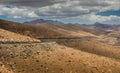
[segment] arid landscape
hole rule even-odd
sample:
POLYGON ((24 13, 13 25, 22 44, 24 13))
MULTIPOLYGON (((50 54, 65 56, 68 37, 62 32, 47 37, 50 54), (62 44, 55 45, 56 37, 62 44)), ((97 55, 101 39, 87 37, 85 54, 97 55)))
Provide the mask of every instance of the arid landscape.
POLYGON ((0 0, 0 73, 120 73, 120 0, 0 0))
POLYGON ((118 31, 120 26, 117 26, 113 28, 110 28, 114 26, 109 26, 109 28, 105 29, 107 28, 102 27, 103 25, 101 23, 101 27, 96 25, 81 25, 69 24, 65 24, 59 25, 61 24, 56 24, 42 23, 34 25, 21 23, 13 22, 4 20, 0 20, 0 73, 120 73, 120 43, 119 45, 120 40, 119 35, 119 31, 118 31))

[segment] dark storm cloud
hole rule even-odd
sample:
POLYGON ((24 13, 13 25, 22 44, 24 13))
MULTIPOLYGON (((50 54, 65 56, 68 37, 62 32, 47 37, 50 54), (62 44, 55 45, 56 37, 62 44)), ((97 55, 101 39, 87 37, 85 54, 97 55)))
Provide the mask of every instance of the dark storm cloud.
POLYGON ((36 7, 40 7, 52 5, 58 3, 63 3, 75 1, 80 5, 85 6, 106 6, 110 4, 104 1, 92 0, 0 0, 0 4, 5 4, 19 6, 23 6, 36 7))
POLYGON ((40 7, 47 6, 57 3, 64 2, 61 0, 0 0, 0 4, 6 5, 4 4, 9 5, 22 6, 35 7, 40 7))

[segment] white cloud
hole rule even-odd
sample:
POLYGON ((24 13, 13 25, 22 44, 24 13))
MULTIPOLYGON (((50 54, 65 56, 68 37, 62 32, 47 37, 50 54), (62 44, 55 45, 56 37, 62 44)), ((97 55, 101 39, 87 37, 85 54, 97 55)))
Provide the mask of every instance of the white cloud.
POLYGON ((30 19, 33 18, 37 18, 54 19, 62 20, 65 19, 69 19, 71 20, 75 18, 76 19, 80 21, 81 20, 86 21, 84 20, 89 21, 93 21, 98 22, 96 21, 101 22, 108 21, 116 19, 116 20, 119 19, 119 16, 104 16, 96 15, 96 13, 105 11, 110 10, 120 10, 120 0, 0 0, 0 4, 3 4, 0 7, 1 11, 0 9, 0 15, 5 15, 12 18, 26 18, 30 19), (15 6, 12 8, 8 8, 4 6, 9 5, 15 6))
POLYGON ((113 21, 120 20, 120 17, 118 16, 113 15, 107 16, 94 15, 91 15, 89 19, 88 17, 88 20, 92 21, 96 22, 94 21, 99 22, 106 22, 113 21))
POLYGON ((36 15, 33 10, 30 10, 26 8, 20 8, 14 7, 12 8, 8 8, 4 6, 0 6, 1 11, 0 9, 0 15, 5 15, 12 18, 35 18, 40 17, 36 15))
POLYGON ((118 23, 115 21, 120 21, 120 16, 111 15, 109 16, 103 16, 91 14, 86 15, 78 16, 70 18, 66 18, 63 20, 76 20, 78 22, 83 22, 87 21, 89 23, 101 22, 102 23, 108 23, 113 22, 110 24, 114 23, 118 23))

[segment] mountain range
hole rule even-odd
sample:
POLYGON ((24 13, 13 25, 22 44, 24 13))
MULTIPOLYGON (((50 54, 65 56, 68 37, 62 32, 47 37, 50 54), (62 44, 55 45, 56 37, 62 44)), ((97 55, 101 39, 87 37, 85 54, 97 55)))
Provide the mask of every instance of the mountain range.
POLYGON ((56 20, 57 21, 53 20, 47 20, 41 19, 37 19, 35 20, 24 22, 24 24, 39 24, 43 23, 56 24, 65 24, 61 22, 56 20))

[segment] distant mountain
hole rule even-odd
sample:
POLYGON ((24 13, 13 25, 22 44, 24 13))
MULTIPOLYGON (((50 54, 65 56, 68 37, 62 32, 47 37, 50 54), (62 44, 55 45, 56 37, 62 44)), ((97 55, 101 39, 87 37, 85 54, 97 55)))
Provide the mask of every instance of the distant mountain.
POLYGON ((65 24, 63 23, 58 21, 52 20, 47 20, 41 19, 37 19, 35 20, 24 22, 26 24, 39 24, 43 23, 56 24, 65 24))
POLYGON ((112 29, 114 27, 112 25, 104 24, 97 22, 92 26, 94 26, 99 29, 104 29, 102 30, 107 29, 112 29))
POLYGON ((90 28, 94 28, 98 30, 116 30, 119 26, 120 28, 120 25, 119 24, 113 25, 115 24, 108 24, 97 22, 93 24, 85 24, 79 25, 84 27, 87 28, 85 27, 90 28))
POLYGON ((115 31, 119 26, 120 28, 120 25, 117 25, 105 24, 97 22, 94 24, 93 25, 94 27, 98 29, 107 30, 111 29, 109 30, 113 29, 112 30, 114 29, 115 31))

